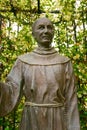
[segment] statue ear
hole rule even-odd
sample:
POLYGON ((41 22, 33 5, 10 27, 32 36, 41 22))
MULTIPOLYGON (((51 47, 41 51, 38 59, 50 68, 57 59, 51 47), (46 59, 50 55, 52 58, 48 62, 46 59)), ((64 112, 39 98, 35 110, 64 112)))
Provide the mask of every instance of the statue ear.
POLYGON ((32 35, 34 38, 34 33, 32 31, 32 35))
POLYGON ((32 35, 36 41, 36 37, 33 31, 32 34, 32 35))
POLYGON ((32 36, 35 38, 34 32, 32 32, 32 36))

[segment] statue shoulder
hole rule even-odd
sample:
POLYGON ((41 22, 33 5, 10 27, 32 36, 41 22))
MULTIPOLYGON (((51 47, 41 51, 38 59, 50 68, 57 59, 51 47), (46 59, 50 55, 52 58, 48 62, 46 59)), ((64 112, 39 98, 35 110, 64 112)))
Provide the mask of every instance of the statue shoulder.
POLYGON ((26 60, 31 59, 31 51, 30 53, 26 53, 22 55, 21 55, 17 58, 23 62, 28 61, 26 60))
POLYGON ((22 59, 29 55, 29 53, 24 53, 26 54, 23 54, 19 56, 18 55, 18 59, 22 59))
POLYGON ((58 53, 58 58, 57 58, 60 63, 65 63, 70 61, 71 59, 69 57, 59 54, 58 53))

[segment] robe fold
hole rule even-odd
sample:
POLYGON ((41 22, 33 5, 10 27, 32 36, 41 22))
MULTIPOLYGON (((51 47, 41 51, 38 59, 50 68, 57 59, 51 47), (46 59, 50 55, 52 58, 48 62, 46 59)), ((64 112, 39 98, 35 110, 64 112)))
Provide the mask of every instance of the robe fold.
POLYGON ((5 83, 0 82, 0 116, 4 116, 9 113, 16 107, 20 100, 23 94, 24 94, 26 102, 30 102, 38 104, 55 104, 59 103, 63 104, 62 106, 54 107, 50 107, 44 106, 46 107, 40 106, 41 107, 26 105, 24 106, 21 120, 19 128, 19 130, 80 130, 79 116, 77 103, 77 99, 76 90, 73 71, 72 65, 70 59, 64 56, 59 55, 57 51, 54 50, 54 48, 44 51, 37 48, 32 52, 19 56, 14 65, 12 69, 8 75, 5 83))

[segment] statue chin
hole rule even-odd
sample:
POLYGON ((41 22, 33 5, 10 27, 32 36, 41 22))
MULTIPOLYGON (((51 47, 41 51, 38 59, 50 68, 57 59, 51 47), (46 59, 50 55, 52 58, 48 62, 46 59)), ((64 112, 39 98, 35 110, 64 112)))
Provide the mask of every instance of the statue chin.
POLYGON ((42 41, 44 42, 38 43, 38 45, 39 47, 44 48, 50 48, 51 46, 51 42, 47 40, 42 41))

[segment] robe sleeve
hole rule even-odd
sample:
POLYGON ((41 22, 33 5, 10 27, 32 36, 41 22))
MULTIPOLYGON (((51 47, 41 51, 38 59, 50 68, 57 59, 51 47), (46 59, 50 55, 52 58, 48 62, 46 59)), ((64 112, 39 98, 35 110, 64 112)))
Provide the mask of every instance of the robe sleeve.
POLYGON ((65 106, 65 111, 67 120, 66 118, 66 124, 67 130, 80 130, 80 128, 79 115, 78 108, 77 93, 75 84, 75 80, 73 72, 72 64, 70 60, 69 62, 66 69, 66 83, 65 98, 66 101, 65 106))
POLYGON ((6 115, 12 111, 16 106, 17 105, 22 94, 23 82, 23 77, 22 70, 23 72, 22 67, 22 63, 18 58, 14 65, 12 69, 8 75, 5 83, 1 82, 0 83, 0 116, 2 117, 6 115))

